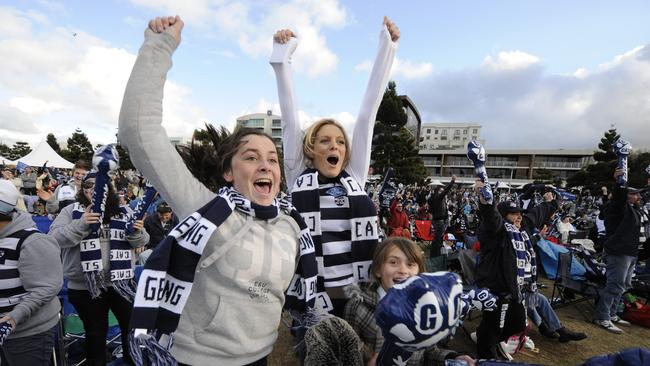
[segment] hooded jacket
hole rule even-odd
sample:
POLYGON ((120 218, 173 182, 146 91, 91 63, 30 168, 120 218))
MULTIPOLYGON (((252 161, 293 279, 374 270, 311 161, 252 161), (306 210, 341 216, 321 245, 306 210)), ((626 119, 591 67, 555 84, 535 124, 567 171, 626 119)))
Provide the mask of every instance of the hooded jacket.
MULTIPOLYGON (((18 269, 22 285, 27 293, 11 311, 0 315, 1 316, 9 315, 16 323, 16 329, 9 335, 9 339, 24 337, 41 333, 50 329, 57 324, 60 305, 57 295, 63 284, 62 268, 59 247, 55 239, 47 235, 37 232, 27 237, 22 244, 18 261, 18 269)), ((7 226, 0 230, 0 240, 8 236, 21 230, 37 228, 29 213, 13 213, 13 219, 7 226)))

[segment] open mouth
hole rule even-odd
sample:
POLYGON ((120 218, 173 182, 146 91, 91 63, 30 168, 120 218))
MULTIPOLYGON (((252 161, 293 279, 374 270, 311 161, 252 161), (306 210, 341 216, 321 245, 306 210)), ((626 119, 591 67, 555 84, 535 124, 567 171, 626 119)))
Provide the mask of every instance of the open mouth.
POLYGON ((332 156, 328 156, 326 160, 327 160, 328 163, 334 166, 336 166, 337 165, 339 161, 339 157, 334 155, 330 155, 332 156))
POLYGON ((266 194, 270 194, 272 189, 272 182, 270 179, 262 178, 264 179, 259 179, 254 182, 254 186, 256 191, 259 193, 266 194))
POLYGON ((394 284, 399 284, 405 281, 408 278, 394 278, 393 281, 394 284))

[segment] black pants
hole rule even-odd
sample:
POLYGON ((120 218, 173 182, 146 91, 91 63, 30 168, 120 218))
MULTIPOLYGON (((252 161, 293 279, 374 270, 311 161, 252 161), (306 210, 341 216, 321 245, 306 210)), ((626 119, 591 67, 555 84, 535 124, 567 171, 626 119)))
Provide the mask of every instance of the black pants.
POLYGON ((434 240, 432 241, 430 249, 430 259, 441 255, 441 250, 443 239, 447 226, 447 222, 446 218, 441 220, 432 220, 432 228, 435 232, 434 240))
POLYGON ((0 350, 2 358, 2 366, 17 366, 25 365, 44 366, 49 366, 53 354, 55 327, 44 332, 29 336, 17 338, 11 338, 6 340, 0 350))
POLYGON ((483 311, 481 322, 477 330, 477 356, 481 359, 497 359, 496 347, 499 342, 504 341, 513 335, 522 332, 526 326, 526 310, 524 304, 513 301, 499 299, 497 308, 492 311, 483 311), (503 327, 500 326, 502 317, 503 317, 503 327))
POLYGON ((99 298, 92 299, 88 290, 68 290, 68 298, 78 313, 83 323, 85 332, 85 341, 84 346, 88 365, 104 365, 107 363, 106 356, 106 340, 108 329, 108 313, 110 308, 118 321, 121 332, 121 337, 123 352, 123 358, 126 363, 133 364, 130 355, 128 345, 129 324, 132 307, 132 303, 123 298, 114 289, 110 288, 103 292, 99 298))

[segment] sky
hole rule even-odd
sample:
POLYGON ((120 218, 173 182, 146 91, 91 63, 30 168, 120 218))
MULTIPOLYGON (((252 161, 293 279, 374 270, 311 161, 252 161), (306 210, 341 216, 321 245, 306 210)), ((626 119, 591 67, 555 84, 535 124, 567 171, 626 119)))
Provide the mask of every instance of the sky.
POLYGON ((275 29, 292 28, 301 41, 293 58, 295 89, 303 125, 321 117, 336 117, 350 132, 365 89, 376 48, 383 15, 387 15, 400 27, 401 35, 391 78, 400 94, 406 94, 415 102, 424 123, 480 123, 486 149, 527 148, 595 149, 600 137, 612 126, 637 149, 650 149, 650 29, 647 25, 650 1, 483 1, 287 0, 283 1, 181 0, 36 1, 4 1, 0 9, 0 142, 10 145, 24 140, 34 146, 50 132, 63 142, 79 127, 94 145, 115 142, 119 111, 125 87, 149 19, 159 15, 180 15, 185 22, 181 46, 176 50, 165 88, 163 124, 169 136, 189 138, 193 130, 207 122, 232 128, 238 116, 270 110, 280 115, 274 75, 268 61, 275 29))

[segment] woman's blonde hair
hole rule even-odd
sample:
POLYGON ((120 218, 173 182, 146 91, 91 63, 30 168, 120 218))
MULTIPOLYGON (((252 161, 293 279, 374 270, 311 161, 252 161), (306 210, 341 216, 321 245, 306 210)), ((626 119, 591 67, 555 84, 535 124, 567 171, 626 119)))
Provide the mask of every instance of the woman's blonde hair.
POLYGON ((316 141, 316 135, 321 128, 327 125, 334 125, 341 131, 344 137, 346 150, 342 167, 345 169, 350 159, 351 150, 348 137, 342 125, 333 119, 322 119, 317 121, 306 130, 303 142, 303 153, 305 157, 306 166, 313 167, 314 148, 316 141))
POLYGON ((399 248, 405 255, 408 261, 416 263, 418 266, 418 274, 424 272, 425 270, 424 258, 421 250, 416 243, 403 237, 389 237, 379 244, 375 251, 371 268, 371 272, 373 277, 376 281, 380 281, 377 275, 381 270, 391 249, 395 247, 399 248))

